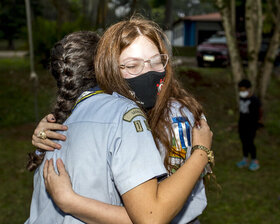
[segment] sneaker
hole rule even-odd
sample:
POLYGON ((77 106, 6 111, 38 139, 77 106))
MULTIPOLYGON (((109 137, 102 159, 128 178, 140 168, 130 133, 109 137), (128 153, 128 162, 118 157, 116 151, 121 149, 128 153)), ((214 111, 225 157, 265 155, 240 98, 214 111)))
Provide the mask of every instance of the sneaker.
POLYGON ((250 163, 249 170, 254 171, 258 170, 260 167, 259 163, 255 160, 254 160, 250 163))
POLYGON ((248 159, 244 158, 242 160, 236 163, 237 167, 240 168, 247 167, 248 165, 248 159))

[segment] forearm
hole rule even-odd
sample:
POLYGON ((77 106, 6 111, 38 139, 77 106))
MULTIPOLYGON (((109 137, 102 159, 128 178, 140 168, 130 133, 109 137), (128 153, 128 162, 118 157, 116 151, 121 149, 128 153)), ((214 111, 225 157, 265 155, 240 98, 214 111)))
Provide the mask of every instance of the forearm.
POLYGON ((92 199, 91 199, 75 194, 72 198, 68 205, 63 210, 67 213, 69 213, 74 216, 89 224, 130 224, 132 223, 124 207, 120 206, 116 206, 108 204, 92 199))
POLYGON ((166 215, 162 220, 171 220, 182 208, 195 185, 203 170, 208 161, 206 153, 200 150, 195 150, 192 155, 181 168, 177 170, 174 174, 160 183, 158 187, 157 195, 157 199, 160 203, 163 210, 167 211, 162 213, 166 215))
POLYGON ((142 185, 123 195, 125 206, 130 216, 134 223, 151 223, 155 224, 160 223, 169 223, 182 208, 189 195, 208 161, 206 153, 200 150, 195 150, 191 157, 186 162, 175 174, 158 184, 156 180, 154 179, 144 183, 142 185), (135 207, 135 201, 138 201, 136 210, 135 207), (133 197, 133 200, 129 199, 133 197))

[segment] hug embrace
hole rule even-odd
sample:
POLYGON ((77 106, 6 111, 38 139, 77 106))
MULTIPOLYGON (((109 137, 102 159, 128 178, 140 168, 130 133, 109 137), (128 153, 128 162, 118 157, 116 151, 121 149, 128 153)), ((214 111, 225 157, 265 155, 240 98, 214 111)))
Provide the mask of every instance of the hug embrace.
POLYGON ((211 175, 214 158, 211 148, 213 134, 207 124, 202 107, 189 92, 183 89, 173 73, 167 38, 159 26, 152 21, 136 17, 117 23, 108 28, 100 39, 94 32, 88 31, 75 32, 66 36, 52 48, 50 62, 50 71, 57 82, 57 96, 53 112, 41 120, 34 132, 32 139, 33 145, 38 148, 34 153, 30 153, 29 170, 36 170, 34 176, 34 187, 29 218, 25 224, 46 223, 166 223, 199 223, 198 217, 207 205, 203 176, 211 175))

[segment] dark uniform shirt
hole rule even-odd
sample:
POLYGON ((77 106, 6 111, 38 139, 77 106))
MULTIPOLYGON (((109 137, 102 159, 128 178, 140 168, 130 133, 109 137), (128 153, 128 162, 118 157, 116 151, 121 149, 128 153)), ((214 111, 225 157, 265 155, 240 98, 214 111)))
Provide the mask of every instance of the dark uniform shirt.
POLYGON ((247 98, 240 98, 239 105, 240 116, 239 121, 239 126, 244 127, 246 127, 251 126, 251 128, 256 128, 257 126, 260 115, 260 108, 261 104, 260 101, 256 96, 252 95, 251 97, 247 98))

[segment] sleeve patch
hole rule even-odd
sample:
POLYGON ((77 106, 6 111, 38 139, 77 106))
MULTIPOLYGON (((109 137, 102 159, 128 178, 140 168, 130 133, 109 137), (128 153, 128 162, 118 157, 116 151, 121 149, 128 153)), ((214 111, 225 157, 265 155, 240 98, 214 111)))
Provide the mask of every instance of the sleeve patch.
POLYGON ((135 117, 139 116, 146 117, 144 113, 141 109, 137 108, 132 108, 132 109, 125 113, 123 117, 123 120, 129 122, 131 122, 135 117))
POLYGON ((147 121, 148 120, 144 120, 145 125, 148 131, 151 131, 151 129, 147 121))
POLYGON ((143 128, 140 120, 137 120, 133 122, 135 126, 137 132, 143 132, 143 128))

